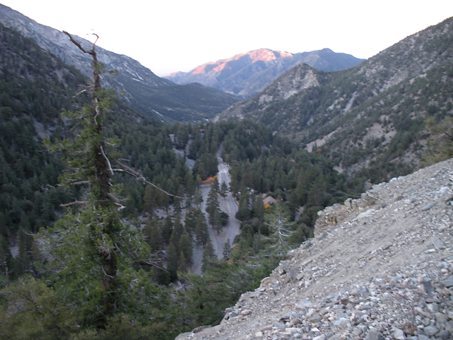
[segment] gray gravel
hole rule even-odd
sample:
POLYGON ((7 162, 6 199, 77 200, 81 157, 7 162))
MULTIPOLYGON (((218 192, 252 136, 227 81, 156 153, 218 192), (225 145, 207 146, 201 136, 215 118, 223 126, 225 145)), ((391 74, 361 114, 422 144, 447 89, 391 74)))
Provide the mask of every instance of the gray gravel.
POLYGON ((345 203, 326 208, 320 215, 316 224, 315 237, 289 253, 287 257, 255 291, 243 294, 235 306, 228 308, 220 325, 180 335, 177 339, 364 339, 372 340, 385 339, 453 339, 453 159, 420 170, 409 176, 396 178, 374 186, 358 200, 347 199, 345 203))

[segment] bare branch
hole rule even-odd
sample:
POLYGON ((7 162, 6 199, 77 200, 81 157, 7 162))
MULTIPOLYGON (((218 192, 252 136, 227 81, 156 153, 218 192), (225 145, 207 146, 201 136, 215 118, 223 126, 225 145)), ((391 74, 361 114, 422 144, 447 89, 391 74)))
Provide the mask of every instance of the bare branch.
POLYGON ((69 185, 76 185, 74 186, 81 185, 87 185, 91 183, 87 180, 80 180, 78 181, 70 182, 69 185))
POLYGON ((114 172, 111 165, 110 161, 106 155, 104 151, 102 144, 100 147, 100 150, 107 163, 109 171, 110 171, 111 175, 114 175, 114 172))
POLYGON ((93 43, 93 47, 92 48, 94 49, 96 45, 99 38, 99 35, 95 33, 92 33, 92 36, 93 34, 96 38, 94 42, 93 43))
POLYGON ((88 54, 92 54, 94 52, 92 51, 88 51, 84 48, 83 47, 79 42, 75 40, 71 34, 66 31, 63 30, 62 32, 69 37, 70 41, 75 45, 84 53, 88 54))
POLYGON ((85 205, 89 202, 87 201, 75 201, 67 203, 63 204, 60 204, 61 207, 67 207, 77 205, 85 205))
POLYGON ((120 211, 126 208, 121 202, 122 201, 111 193, 109 193, 108 196, 117 207, 118 207, 117 210, 120 211))
POLYGON ((138 261, 137 263, 141 265, 143 265, 157 268, 158 269, 168 272, 169 271, 165 268, 156 263, 145 261, 138 261))
POLYGON ((107 274, 103 266, 101 266, 101 267, 103 274, 111 279, 114 279, 114 276, 107 274))
POLYGON ((73 96, 74 98, 79 96, 87 91, 87 89, 83 89, 77 93, 73 96))
MULTIPOLYGON (((150 185, 168 196, 177 198, 184 199, 184 197, 173 194, 172 194, 161 188, 155 184, 149 181, 140 173, 136 170, 123 163, 117 160, 117 164, 121 167, 122 167, 123 171, 118 171, 120 172, 124 172, 134 177, 138 180, 150 185)), ((115 169, 117 171, 121 169, 115 169)))

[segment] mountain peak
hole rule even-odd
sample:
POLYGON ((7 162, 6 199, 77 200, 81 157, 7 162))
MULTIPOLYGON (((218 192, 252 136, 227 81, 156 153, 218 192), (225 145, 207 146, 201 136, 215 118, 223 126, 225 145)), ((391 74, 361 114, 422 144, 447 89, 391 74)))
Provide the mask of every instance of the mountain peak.
POLYGON ((294 55, 288 52, 284 52, 276 51, 264 48, 263 49, 259 49, 251 51, 245 54, 246 55, 250 57, 253 62, 261 61, 265 61, 268 62, 277 60, 281 58, 292 58, 293 56, 294 55))
POLYGON ((177 72, 167 78, 179 84, 185 84, 194 82, 198 82, 207 86, 211 86, 226 92, 246 97, 251 97, 264 89, 273 81, 296 65, 302 62, 322 71, 336 71, 346 69, 354 66, 363 61, 347 54, 340 53, 336 53, 329 49, 325 49, 317 51, 298 53, 292 53, 284 51, 277 51, 266 48, 262 48, 235 55, 233 57, 212 62, 201 65, 189 72, 177 72))
MULTIPOLYGON (((452 65, 451 49, 453 38, 453 17, 441 23, 410 36, 388 48, 356 67, 344 72, 317 72, 298 65, 276 80, 257 96, 236 104, 220 114, 219 119, 235 116, 255 120, 278 132, 306 145, 308 151, 315 150, 331 158, 338 170, 350 175, 361 173, 371 177, 373 181, 385 179, 388 174, 398 175, 421 164, 421 159, 437 153, 448 155, 450 142, 442 137, 450 124, 452 83, 449 76, 452 65), (432 120, 437 127, 433 128, 427 123, 432 120)), ((328 60, 331 54, 318 52, 314 61, 328 60)))

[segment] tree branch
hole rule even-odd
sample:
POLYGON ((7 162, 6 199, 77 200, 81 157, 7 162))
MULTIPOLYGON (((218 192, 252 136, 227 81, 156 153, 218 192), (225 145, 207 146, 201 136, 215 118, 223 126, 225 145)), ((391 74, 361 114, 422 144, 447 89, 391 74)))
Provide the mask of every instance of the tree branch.
POLYGON ((114 173, 114 172, 111 165, 110 161, 106 155, 104 151, 102 144, 100 147, 100 150, 107 163, 109 171, 113 177, 114 173))
POLYGON ((67 35, 71 42, 75 45, 84 53, 92 55, 93 51, 94 50, 88 51, 84 48, 83 47, 80 43, 73 38, 71 34, 66 31, 63 30, 62 32, 66 35, 67 35))
POLYGON ((63 204, 60 204, 61 207, 67 207, 75 205, 85 205, 89 202, 87 201, 75 201, 67 203, 63 204))
MULTIPOLYGON (((125 164, 117 160, 117 164, 122 168, 122 171, 120 172, 124 172, 134 177, 138 180, 150 185, 158 190, 171 197, 180 198, 180 199, 184 199, 184 197, 173 194, 172 194, 161 188, 155 184, 147 180, 141 173, 125 164)), ((115 171, 121 170, 121 169, 115 169, 115 171)))

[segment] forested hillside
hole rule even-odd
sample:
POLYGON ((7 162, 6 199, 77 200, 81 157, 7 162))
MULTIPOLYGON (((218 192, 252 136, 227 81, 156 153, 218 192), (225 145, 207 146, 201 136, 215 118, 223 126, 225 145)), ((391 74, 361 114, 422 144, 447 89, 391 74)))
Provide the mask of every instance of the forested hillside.
POLYGON ((93 84, 79 73, 16 32, 1 26, 0 70, 1 74, 1 180, 0 221, 1 225, 0 274, 0 337, 5 338, 142 338, 171 339, 178 333, 220 320, 226 307, 232 304, 243 291, 253 289, 275 266, 286 251, 312 235, 314 219, 318 210, 353 193, 356 186, 334 171, 327 161, 297 148, 289 141, 276 136, 264 127, 250 122, 163 125, 149 122, 139 113, 125 106, 106 91, 95 92, 100 101, 92 99, 93 84), (211 235, 222 231, 231 217, 222 210, 219 201, 229 193, 239 202, 236 217, 240 222, 240 235, 232 242, 224 245, 221 256, 214 254, 211 235), (97 165, 91 152, 93 145, 102 145, 98 160, 106 159, 111 178, 104 187, 98 185, 97 165), (231 186, 217 179, 219 160, 228 164, 231 175, 231 186), (102 129, 92 128, 93 105, 102 109, 102 129), (202 275, 193 274, 194 254, 201 255, 202 275), (203 200, 201 190, 208 194, 203 200))
POLYGON ((291 136, 308 150, 320 153, 332 160, 337 170, 353 176, 363 176, 374 182, 390 179, 436 160, 445 159, 453 155, 451 135, 453 98, 452 94, 453 19, 449 19, 410 36, 388 48, 353 69, 332 73, 320 72, 306 65, 298 65, 273 83, 260 94, 250 100, 234 105, 224 112, 221 117, 245 117, 264 124, 282 135, 291 136))
MULTIPOLYGON (((135 60, 127 56, 118 54, 98 47, 98 56, 103 65, 105 72, 102 77, 103 85, 114 90, 118 96, 118 99, 136 111, 140 111, 144 117, 152 120, 169 122, 180 121, 201 121, 211 118, 226 108, 238 99, 234 96, 215 89, 206 87, 199 84, 178 85, 166 79, 161 78, 135 60)), ((53 28, 41 24, 0 3, 0 23, 9 28, 16 30, 26 37, 31 39, 42 48, 75 68, 87 77, 91 72, 90 60, 87 56, 80 54, 77 48, 71 44, 63 33, 53 28)), ((78 37, 83 46, 91 46, 92 42, 78 37)), ((142 42, 146 45, 150 42, 142 42)))
POLYGON ((0 184, 1 188, 0 199, 0 265, 2 276, 14 278, 31 269, 29 254, 32 250, 32 239, 29 234, 54 221, 59 211, 58 205, 71 197, 69 193, 56 186, 59 174, 62 170, 62 164, 56 157, 48 153, 41 140, 62 129, 61 122, 58 118, 61 111, 73 104, 72 96, 77 92, 78 86, 82 84, 83 77, 75 70, 67 67, 60 61, 47 53, 27 39, 0 24, 0 115, 0 184))

